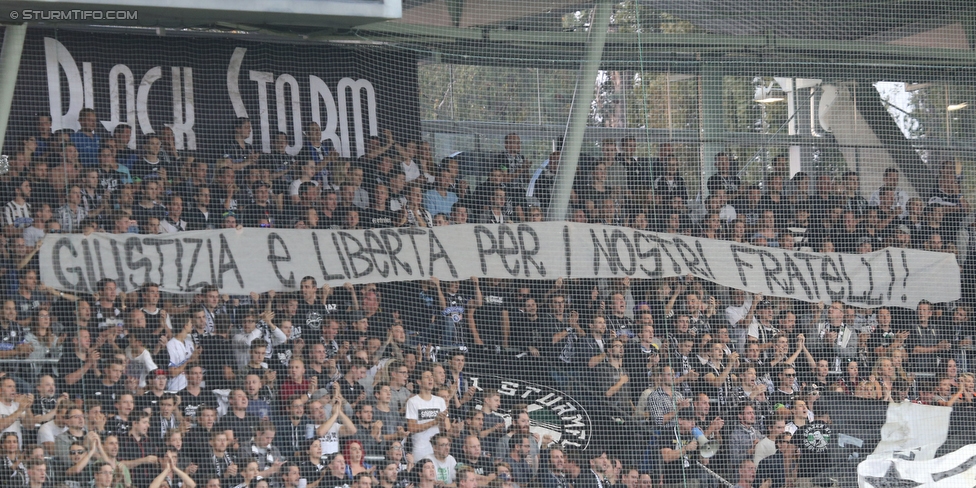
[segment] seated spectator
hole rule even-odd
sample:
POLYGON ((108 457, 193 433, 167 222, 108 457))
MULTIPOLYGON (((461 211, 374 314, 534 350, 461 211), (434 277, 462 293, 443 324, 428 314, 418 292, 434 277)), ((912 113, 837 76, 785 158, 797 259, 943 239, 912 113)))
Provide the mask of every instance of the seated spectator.
POLYGON ((31 215, 31 204, 27 202, 31 197, 31 181, 25 178, 14 181, 10 186, 8 192, 14 195, 14 198, 8 202, 4 208, 4 225, 8 235, 14 235, 20 230, 29 227, 33 222, 31 215))
POLYGON ((174 195, 169 200, 167 207, 167 215, 160 223, 160 228, 163 233, 174 233, 189 230, 189 225, 183 218, 183 198, 178 195, 174 195))
POLYGON ((452 208, 458 201, 458 197, 454 192, 449 189, 451 182, 450 174, 446 169, 442 169, 437 176, 434 189, 428 190, 424 196, 423 204, 425 209, 433 216, 441 214, 447 215, 451 215, 452 208))

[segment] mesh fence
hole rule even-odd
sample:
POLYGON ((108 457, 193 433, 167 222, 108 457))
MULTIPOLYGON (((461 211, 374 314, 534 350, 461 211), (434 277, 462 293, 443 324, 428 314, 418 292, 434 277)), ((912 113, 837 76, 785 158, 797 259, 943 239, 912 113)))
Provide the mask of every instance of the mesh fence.
POLYGON ((0 179, 3 208, 0 435, 2 484, 69 486, 308 488, 349 487, 647 488, 665 486, 974 486, 972 438, 976 399, 968 358, 973 349, 971 246, 974 120, 972 25, 939 5, 861 3, 829 13, 820 5, 762 14, 719 2, 613 2, 607 38, 597 72, 582 72, 600 15, 573 2, 426 2, 404 1, 404 18, 319 40, 242 32, 109 30, 31 26, 26 39, 3 151, 10 159, 0 179))

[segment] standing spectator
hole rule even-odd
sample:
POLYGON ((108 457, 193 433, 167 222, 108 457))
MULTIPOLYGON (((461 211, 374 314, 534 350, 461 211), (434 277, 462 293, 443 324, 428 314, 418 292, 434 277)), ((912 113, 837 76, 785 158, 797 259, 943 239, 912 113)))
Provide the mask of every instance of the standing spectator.
POLYGON ((407 433, 412 434, 413 450, 414 459, 422 459, 433 452, 431 444, 431 437, 441 432, 450 432, 451 421, 448 416, 446 403, 443 398, 433 395, 432 391, 434 386, 434 373, 429 369, 422 372, 419 384, 419 393, 409 399, 406 405, 407 433))
POLYGON ((95 110, 87 107, 79 111, 78 120, 80 129, 71 135, 70 140, 73 145, 77 148, 80 161, 84 167, 98 167, 98 153, 100 146, 100 138, 95 132, 97 125, 97 120, 95 110))
POLYGON ((186 230, 207 230, 215 228, 218 224, 220 212, 211 208, 210 189, 206 187, 197 188, 193 198, 194 204, 186 213, 186 230))
POLYGON ((199 357, 202 352, 202 348, 197 348, 193 340, 190 336, 190 333, 193 328, 193 320, 187 320, 182 329, 172 338, 167 342, 167 350, 169 354, 169 364, 167 369, 170 379, 166 390, 178 392, 187 386, 187 379, 184 372, 191 362, 195 362, 199 357))
POLYGON ((157 446, 148 433, 150 425, 150 415, 142 411, 133 413, 131 419, 132 423, 128 434, 119 438, 119 459, 126 462, 132 474, 133 482, 139 486, 147 486, 154 476, 155 472, 154 465, 158 459, 155 454, 157 446))
POLYGON ((31 409, 34 399, 33 394, 18 395, 15 381, 11 378, 2 378, 0 382, 0 431, 15 434, 19 444, 23 443, 23 425, 34 426, 34 421, 31 409))
POLYGON ((68 193, 67 201, 64 206, 60 207, 58 211, 58 220, 61 226, 62 231, 66 233, 76 233, 81 231, 81 222, 88 216, 88 212, 82 204, 82 190, 78 185, 72 185, 68 193))
POLYGON ((356 426, 346 414, 343 408, 344 399, 340 395, 336 394, 326 408, 323 401, 317 400, 307 403, 307 408, 311 422, 308 426, 306 437, 311 438, 316 435, 320 443, 323 454, 328 455, 339 453, 340 437, 348 437, 356 434, 356 426))
POLYGON ((432 461, 436 470, 436 478, 438 482, 444 485, 454 485, 457 473, 456 468, 458 463, 454 457, 450 455, 451 443, 451 437, 444 433, 438 433, 432 437, 431 442, 433 446, 433 452, 425 458, 432 461))
POLYGON ((917 306, 916 315, 916 322, 906 343, 909 352, 912 360, 912 371, 916 373, 927 373, 934 374, 940 371, 940 363, 950 357, 951 343, 942 326, 933 317, 934 313, 932 304, 923 299, 917 306))
POLYGON ((4 224, 8 234, 14 232, 18 229, 23 229, 28 227, 34 222, 31 218, 31 205, 28 201, 31 197, 32 182, 27 179, 20 179, 11 184, 11 191, 15 197, 4 206, 4 224))
POLYGON ((755 448, 759 441, 764 437, 756 426, 756 412, 752 405, 746 404, 741 407, 738 417, 739 422, 735 426, 731 436, 729 444, 726 448, 730 454, 730 461, 732 466, 736 466, 747 460, 751 460, 755 452, 755 448))
POLYGON ((217 429, 221 431, 233 431, 234 435, 234 439, 249 439, 253 436, 255 428, 259 419, 255 415, 248 413, 248 399, 245 392, 241 389, 233 389, 229 396, 229 407, 226 415, 221 418, 217 425, 217 429))
MULTIPOLYGON (((840 372, 847 362, 856 359, 858 350, 858 335, 852 326, 844 322, 844 315, 843 302, 833 302, 829 307, 827 321, 822 322, 817 325, 817 331, 820 341, 814 345, 818 348, 812 354, 819 359, 827 359, 831 364, 833 371, 840 372)), ((819 307, 821 312, 823 307, 822 302, 819 307)))

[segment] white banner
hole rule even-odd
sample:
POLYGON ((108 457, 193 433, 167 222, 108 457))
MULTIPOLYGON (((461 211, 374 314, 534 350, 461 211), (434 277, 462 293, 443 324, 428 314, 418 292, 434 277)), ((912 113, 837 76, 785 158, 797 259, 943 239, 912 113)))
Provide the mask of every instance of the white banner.
POLYGON ((765 295, 787 297, 809 302, 841 302, 864 307, 887 305, 913 307, 922 299, 938 302, 960 299, 960 271, 953 254, 891 248, 867 254, 811 253, 745 245, 732 242, 639 231, 630 228, 557 222, 504 225, 459 225, 431 228, 393 228, 366 230, 306 230, 247 228, 160 235, 107 234, 47 236, 40 253, 42 283, 64 291, 91 293, 101 278, 115 278, 121 290, 132 291, 148 281, 160 284, 163 292, 194 293, 207 284, 214 284, 225 294, 239 295, 270 290, 296 291, 304 275, 332 285, 417 280, 435 276, 444 280, 467 279, 471 276, 547 280, 559 278, 656 278, 687 275, 765 295))

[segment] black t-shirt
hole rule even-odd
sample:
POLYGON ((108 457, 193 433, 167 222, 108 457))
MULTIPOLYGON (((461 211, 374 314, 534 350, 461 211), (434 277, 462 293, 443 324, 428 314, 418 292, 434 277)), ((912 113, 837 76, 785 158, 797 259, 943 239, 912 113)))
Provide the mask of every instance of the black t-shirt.
POLYGON ((204 349, 200 357, 200 361, 205 371, 204 379, 208 388, 217 389, 229 388, 223 374, 223 366, 228 364, 229 351, 231 351, 231 342, 228 340, 219 336, 200 336, 198 344, 204 349))
POLYGON ((180 407, 185 417, 191 418, 195 419, 198 410, 204 406, 208 405, 216 408, 218 405, 218 398, 212 391, 202 388, 199 395, 194 395, 185 388, 178 393, 180 400, 180 407))
MULTIPOLYGON (((359 394, 365 393, 365 389, 357 380, 351 383, 345 378, 341 378, 337 383, 340 387, 343 397, 349 402, 356 402, 359 398, 359 394)), ((367 397, 364 401, 368 401, 367 397)))
POLYGON ((795 400, 799 393, 795 392, 791 394, 786 393, 776 388, 769 396, 769 402, 775 410, 779 404, 791 409, 795 400))
POLYGON ((367 228, 382 228, 395 227, 399 219, 398 213, 388 210, 378 210, 371 208, 362 211, 360 220, 362 225, 367 228))
POLYGON ((135 398, 135 406, 137 410, 142 410, 147 408, 151 409, 152 413, 155 414, 158 412, 158 406, 161 396, 158 396, 151 391, 147 390, 145 393, 135 398))
POLYGON ((284 343, 274 346, 271 356, 266 362, 267 362, 269 369, 275 371, 280 378, 287 374, 290 360, 295 357, 294 354, 294 340, 289 340, 284 343))
POLYGON ((160 313, 162 309, 157 308, 153 313, 148 312, 145 308, 139 309, 143 312, 146 322, 146 329, 152 332, 156 331, 163 325, 162 318, 160 313))
POLYGON ((165 169, 167 178, 174 176, 173 169, 166 166, 161 159, 154 163, 148 161, 144 158, 143 158, 136 161, 130 169, 130 173, 133 178, 142 180, 151 179, 161 179, 160 171, 165 169))
POLYGON ((437 295, 435 291, 429 289, 425 291, 417 282, 401 282, 393 285, 395 292, 390 295, 403 298, 399 302, 400 310, 404 316, 404 325, 406 330, 411 333, 427 332, 431 326, 431 319, 434 314, 439 313, 437 295))
POLYGON ((793 436, 792 441, 801 452, 798 476, 803 477, 812 477, 827 470, 830 463, 827 449, 832 439, 832 431, 829 425, 819 419, 797 428, 793 436))
POLYGON ((483 453, 475 462, 471 462, 464 456, 457 460, 457 468, 461 468, 463 466, 467 466, 473 469, 476 475, 483 476, 487 476, 494 472, 494 467, 489 457, 483 453))
MULTIPOLYGON (((502 312, 510 307, 512 298, 504 289, 484 284, 481 287, 483 299, 483 305, 475 310, 474 315, 475 322, 480 338, 486 346, 502 345, 502 312)), ((473 344, 473 340, 465 342, 468 344, 473 344)))
POLYGON ((545 327, 545 323, 540 315, 533 319, 524 312, 515 311, 510 313, 511 333, 510 335, 509 346, 520 350, 526 350, 530 346, 539 348, 552 341, 544 341, 542 338, 546 332, 545 327))
POLYGON ((286 227, 288 224, 278 221, 279 217, 272 204, 261 205, 253 203, 246 206, 242 211, 243 215, 239 220, 240 224, 246 227, 259 227, 262 220, 266 220, 275 227, 286 227))
POLYGON ((137 221, 141 232, 145 232, 145 227, 150 218, 158 218, 160 221, 164 219, 166 215, 166 210, 164 206, 154 202, 151 207, 145 207, 140 204, 134 205, 132 208, 132 212, 133 219, 137 221))
MULTIPOLYGON (((326 470, 326 466, 322 464, 314 464, 308 460, 304 460, 299 463, 300 478, 305 479, 309 485, 323 477, 324 472, 326 470)), ((324 481, 319 486, 324 487, 325 486, 324 481)), ((329 476, 326 473, 324 476, 329 476)))
POLYGON ((292 324, 302 328, 303 333, 314 332, 321 330, 325 318, 329 313, 326 307, 322 305, 318 299, 313 303, 309 304, 300 298, 297 313, 292 324))
MULTIPOLYGON (((695 452, 690 452, 674 461, 669 463, 664 462, 661 450, 665 448, 675 450, 679 449, 694 440, 690 434, 678 435, 672 430, 663 432, 657 439, 657 443, 653 454, 658 457, 661 475, 664 483, 679 483, 685 479, 698 479, 698 469, 695 463, 695 452)), ((580 475, 581 478, 589 473, 585 472, 580 475)))
POLYGON ((68 392, 73 398, 81 398, 86 396, 87 385, 98 381, 92 368, 85 373, 80 380, 72 385, 68 385, 65 381, 66 376, 80 369, 84 366, 84 362, 78 357, 73 348, 69 348, 62 356, 59 362, 58 367, 61 374, 59 378, 61 391, 68 392))
POLYGON ((105 385, 100 381, 96 381, 89 383, 87 390, 85 394, 86 399, 90 398, 98 400, 103 405, 103 411, 107 414, 113 414, 116 412, 115 405, 116 400, 125 390, 122 379, 118 383, 109 386, 105 385))
POLYGON ((659 354, 661 348, 652 346, 646 349, 641 345, 640 341, 635 339, 628 342, 625 346, 623 364, 628 373, 630 380, 636 383, 632 386, 636 394, 642 392, 647 388, 651 386, 648 374, 648 362, 652 356, 659 354))
POLYGON ((69 488, 86 488, 90 486, 89 481, 93 479, 94 474, 93 467, 94 462, 91 462, 77 474, 71 475, 66 474, 68 469, 75 465, 68 460, 63 460, 55 458, 50 462, 47 472, 48 480, 45 486, 63 483, 69 488))
MULTIPOLYGON (((928 327, 915 326, 910 329, 910 334, 906 342, 906 349, 911 352, 918 346, 929 347, 936 346, 940 341, 949 339, 945 335, 942 326, 933 320, 929 320, 928 327)), ((913 372, 936 373, 940 372, 940 357, 944 355, 948 357, 950 351, 922 354, 911 354, 913 372)))
POLYGON ((98 169, 99 187, 104 191, 113 192, 124 184, 124 174, 115 170, 108 170, 98 169))
POLYGON ((127 437, 131 427, 131 422, 128 420, 124 420, 116 416, 107 421, 105 427, 106 433, 110 433, 116 435, 121 439, 123 437, 127 437))
POLYGON ((257 424, 258 419, 252 415, 246 413, 243 418, 239 418, 229 411, 228 414, 221 418, 216 424, 216 428, 220 430, 232 430, 234 433, 234 439, 244 441, 252 438, 254 432, 254 428, 257 424))

